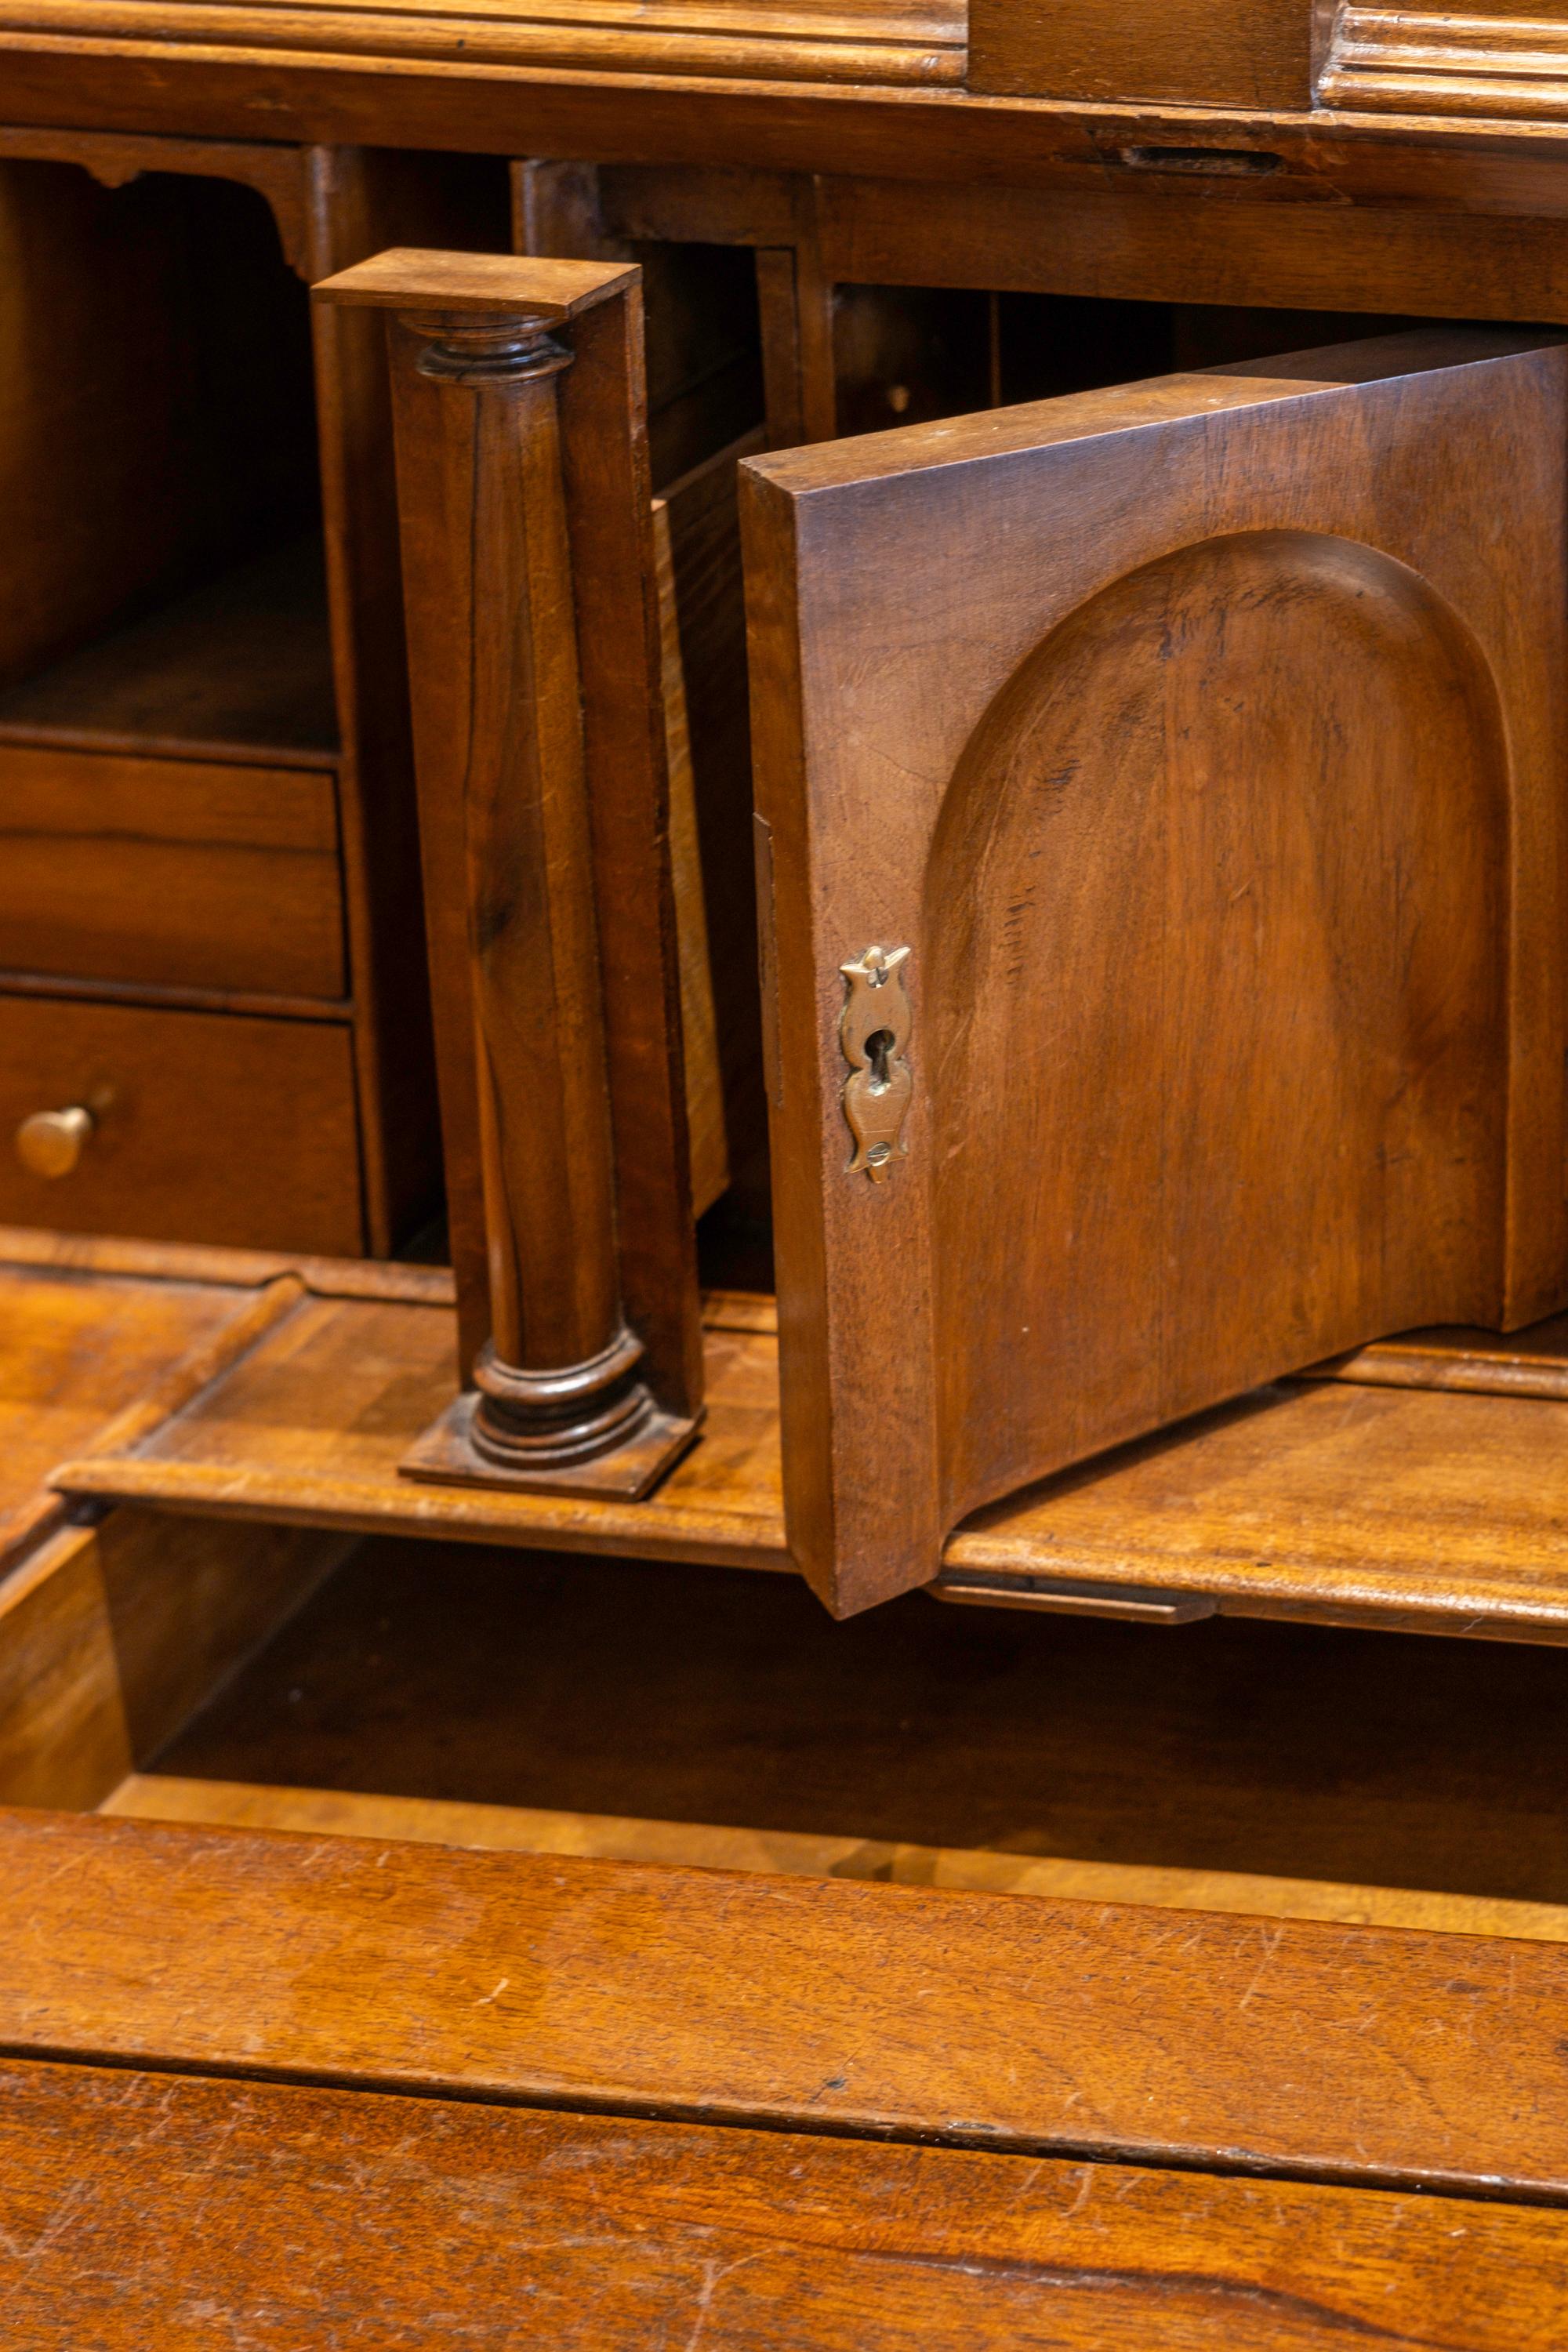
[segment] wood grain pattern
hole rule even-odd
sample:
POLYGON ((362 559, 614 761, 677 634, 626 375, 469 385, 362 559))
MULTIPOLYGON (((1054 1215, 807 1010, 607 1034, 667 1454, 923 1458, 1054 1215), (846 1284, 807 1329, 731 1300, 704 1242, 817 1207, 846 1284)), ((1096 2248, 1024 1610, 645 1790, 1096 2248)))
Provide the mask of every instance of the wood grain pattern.
MULTIPOLYGON (((829 445, 743 467, 759 813, 773 829, 783 1082, 774 1124, 787 1522, 795 1556, 838 1614, 929 1579, 944 1535, 963 1514, 1039 1475, 1345 1346, 1440 1318, 1518 1326, 1558 1307, 1564 1260, 1561 1013, 1533 976, 1556 931, 1554 815, 1550 784, 1564 725, 1549 647, 1563 619, 1521 641, 1512 564, 1534 513, 1557 510, 1550 481, 1524 493, 1506 558, 1472 560, 1486 536, 1479 505, 1459 547, 1453 518, 1479 495, 1489 508, 1538 449, 1553 470, 1565 353, 1431 332, 829 445), (875 941, 911 950, 913 1102, 888 1182, 855 1172, 843 1109, 842 968, 875 941), (1505 1024, 1516 1077, 1500 1091, 1505 1024)), ((1538 542, 1524 573, 1552 578, 1556 560, 1538 542)))
POLYGON ((17 2343, 195 2352, 221 2330, 259 2352, 361 2340, 390 2352, 447 2345, 458 2311, 467 2343, 496 2352, 517 2342, 518 2323, 572 2352, 645 2352, 649 2343, 898 2352, 915 2342, 935 2352, 1110 2352, 1131 2342, 1184 2352, 1245 2342, 1258 2352, 1331 2352, 1349 2339, 1395 2352, 1440 2342, 1453 2352, 1551 2352, 1567 2283, 1558 2217, 1510 2206, 918 2148, 515 2111, 447 2102, 12 2062, 0 2070, 0 2276, 17 2343))
MULTIPOLYGON (((1568 1639, 1568 1477, 1555 1404, 1528 1396, 1444 1394, 1321 1383, 1266 1390, 987 1508, 947 1539, 946 1566, 1215 1594, 1224 1613, 1272 1614, 1533 1642, 1568 1639)), ((788 1570, 782 1506, 776 1341, 748 1315, 708 1335, 709 1414, 700 1437, 652 1497, 637 1505, 416 1488, 396 1475, 399 1458, 450 1393, 451 1324, 438 1308, 331 1294, 310 1300, 242 1365, 132 1454, 59 1460, 54 1475, 64 1491, 203 1512, 647 1558, 788 1570)))
POLYGON ((1500 0, 1459 12, 1427 3, 1415 7, 1346 5, 1336 12, 1317 86, 1320 103, 1332 107, 1436 116, 1482 116, 1496 120, 1561 121, 1568 112, 1568 20, 1550 13, 1549 0, 1500 0))
POLYGON ((8 965, 21 971, 341 999, 346 992, 336 814, 331 779, 318 772, 106 756, 0 742, 0 936, 8 965))
POLYGON ((247 1304, 242 1297, 186 1282, 163 1286, 131 1280, 89 1280, 64 1271, 32 1274, 6 1266, 0 1273, 6 1348, 6 1374, 0 1406, 0 1561, 5 1565, 64 1517, 61 1497, 47 1488, 47 1473, 63 1455, 92 1445, 174 1363, 219 1339, 247 1304))
POLYGON ((473 1224, 473 1167, 479 1168, 489 1257, 485 1303, 464 1309, 465 1341, 489 1326, 492 1347, 474 1362, 481 1397, 447 1461, 417 1457, 416 1474, 631 1479, 637 1492, 686 1439, 700 1402, 700 1356, 660 669, 661 651, 636 271, 547 258, 392 252, 326 283, 322 302, 403 309, 391 344, 433 973, 440 1015, 443 1116, 460 1224, 473 1224), (515 355, 488 373, 450 364, 467 335, 515 355), (573 1247, 558 1247, 562 1202, 572 1207, 573 1247), (548 342, 546 325, 570 322, 572 349, 548 342), (537 893, 549 928, 527 918, 537 893))
POLYGON ((1458 1390, 1478 1393, 1568 1399, 1568 1318, 1552 1318, 1508 1338, 1465 1328, 1411 1332, 1367 1346, 1312 1369, 1311 1375, 1371 1385, 1458 1390))
POLYGON ((7 1139, 34 1113, 83 1102, 94 1110, 95 1129, 71 1174, 53 1181, 27 1172, 8 1144, 0 1156, 0 1215, 12 1222, 114 1232, 132 1226, 149 1235, 348 1254, 361 1244, 361 1220, 353 1083, 346 1028, 325 1022, 287 1022, 15 996, 0 997, 0 1135, 7 1139))
POLYGON ((1568 1906, 1232 1873, 1084 1862, 794 1832, 602 1815, 453 1801, 177 1777, 160 1770, 128 1774, 95 1809, 108 1817, 360 1837, 477 1849, 957 1889, 1425 1930, 1568 1944, 1568 1906))
MULTIPOLYGON (((11 21, 0 12, 0 42, 6 53, 10 121, 52 127, 66 118, 134 131, 253 138, 259 106, 275 138, 444 148, 501 156, 518 150, 520 92, 527 91, 527 147, 531 154, 844 174, 943 185, 948 195, 989 181, 1000 194, 1053 175, 1066 162, 1085 188, 1106 176, 1103 148, 1246 142, 1279 154, 1286 168, 1331 199, 1430 205, 1432 228, 1447 243, 1456 210, 1506 211, 1530 220, 1563 213, 1561 178, 1552 159, 1555 125, 1509 125, 1506 140, 1480 122, 1432 141, 1409 116, 1389 135, 1358 117, 1304 108, 1298 111, 965 94, 950 89, 795 88, 717 75, 684 77, 437 62, 391 71, 323 53, 216 51, 191 42, 125 41, 80 35, 74 0, 53 0, 60 29, 25 31, 26 0, 8 0, 11 21)), ((1494 246, 1500 268, 1509 268, 1506 244, 1494 246)))
POLYGON ((762 1076, 750 782, 751 756, 736 472, 739 461, 763 445, 753 433, 670 486, 666 503, 687 707, 698 851, 700 856, 728 1177, 742 1210, 765 1222, 769 1212, 765 1097, 762 1076))
POLYGON ((0 1585, 0 1804, 94 1807, 173 1735, 215 1687, 286 1619, 344 1556, 343 1538, 313 1530, 208 1528, 198 1522, 171 1523, 132 1511, 113 1513, 97 1528, 62 1529, 0 1585))
POLYGON ((101 637, 18 685, 0 700, 0 740, 67 750, 157 755, 282 768, 335 768, 338 739, 320 540, 310 532, 245 562, 101 637))
POLYGON ((963 79, 964 50, 963 13, 942 0, 879 0, 869 8, 847 0, 784 0, 783 5, 756 5, 753 0, 712 0, 694 8, 682 0, 646 0, 640 7, 617 0, 551 0, 546 14, 482 0, 351 0, 348 5, 311 5, 310 0, 249 0, 249 5, 167 5, 159 0, 8 0, 0 20, 9 30, 174 47, 198 44, 261 54, 279 50, 361 60, 542 67, 833 81, 941 84, 963 79))
POLYGON ((76 2054, 611 2109, 1030 2149, 1234 2169, 1559 2200, 1568 2196, 1568 2107, 1556 2059, 1568 1956, 1556 1947, 1246 1919, 930 1891, 14 1812, 0 1818, 0 1854, 10 1900, 29 1922, 0 1982, 0 2046, 14 2056, 76 2054))
POLYGON ((669 769, 669 839, 678 938, 685 1084, 689 1145, 693 1214, 700 1216, 727 1189, 729 1171, 714 994, 684 668, 668 502, 660 499, 654 507, 662 659, 662 699, 669 769))
MULTIPOLYGON (((1432 1927, 1485 1925, 1492 1902, 1546 1907, 1546 1925, 1568 1901, 1568 1853, 1558 1802, 1568 1759, 1559 1657, 1551 1649, 1219 1617, 1181 1630, 940 1607, 915 1594, 845 1626, 830 1620, 798 1578, 387 1538, 367 1544, 155 1759, 157 1775, 265 1786, 281 1805, 303 1789, 378 1804, 442 1801, 569 1825, 579 1853, 598 1834, 656 1840, 625 1858, 767 1869, 775 1836, 832 1853, 832 1876, 919 1878, 921 1853, 940 1875, 982 1867, 994 1892, 1026 1886, 1037 1860, 1040 1893, 1273 1912, 1432 1927)), ((273 1826, 352 1829, 351 1820, 279 1815, 273 1826)), ((396 1816, 380 1812, 370 1833, 390 1834, 396 1816)))
POLYGON ((193 139, 148 138, 116 132, 7 125, 0 129, 0 157, 80 163, 105 187, 121 187, 145 172, 160 170, 239 182, 263 194, 275 221, 285 256, 299 276, 308 275, 309 216, 309 166, 300 151, 268 142, 193 139))
POLYGON ((0 217, 10 259, 3 288, 7 359, 1 395, 8 420, 0 474, 9 522, 0 575, 0 686, 12 689, 93 638, 220 568, 258 533, 285 529, 310 478, 309 419, 299 380, 304 297, 280 253, 269 214, 252 190, 209 179, 153 175, 120 190, 95 185, 87 171, 64 163, 0 157, 0 217), (242 308, 227 307, 241 278, 247 287, 242 308), (231 462, 237 435, 247 449, 243 467, 231 462))
POLYGON ((387 1301, 362 1316, 345 1299, 315 1298, 253 1360, 256 1387, 215 1383, 193 1418, 183 1416, 158 1456, 80 1459, 56 1465, 69 1489, 143 1486, 178 1505, 199 1492, 199 1507, 266 1517, 275 1508, 316 1524, 470 1531, 476 1540, 492 1540, 499 1529, 522 1542, 567 1543, 664 1558, 721 1557, 739 1564, 788 1570, 778 1497, 777 1381, 773 1349, 767 1336, 721 1330, 709 1338, 707 1378, 721 1404, 694 1448, 646 1501, 426 1486, 399 1475, 398 1464, 452 1396, 452 1322, 449 1315, 387 1301))
POLYGON ((1155 11, 1130 7, 1121 0, 970 0, 968 88, 977 92, 1026 93, 1052 98, 1108 100, 1137 99, 1263 110, 1299 108, 1310 103, 1310 0, 1169 0, 1155 11))
MULTIPOLYGON (((296 1275, 305 1289, 316 1296, 393 1299, 449 1309, 455 1303, 451 1270, 441 1265, 314 1257, 310 1255, 228 1249, 185 1243, 165 1244, 65 1233, 50 1228, 0 1226, 0 1266, 21 1266, 102 1275, 134 1276, 145 1281, 221 1285, 244 1288, 270 1284, 281 1276, 296 1275)), ((751 1303, 738 1312, 771 1310, 772 1301, 751 1303)), ((773 1328, 763 1320, 754 1328, 773 1328)))
MULTIPOLYGON (((820 212, 824 267, 839 281, 966 287, 976 278, 975 251, 984 250, 985 281, 993 288, 1130 299, 1338 309, 1436 318, 1568 320, 1568 257, 1559 227, 1533 197, 1518 218, 1479 187, 1468 217, 1433 185, 1425 203, 1332 202, 1333 179, 1316 184, 1303 201, 1270 201, 1258 193, 1274 183, 1216 179, 1195 194, 1189 178, 1121 166, 1116 148, 1074 187, 943 189, 941 205, 921 206, 908 190, 875 179, 830 181, 820 212)), ((1161 142, 1178 152, 1194 133, 1171 121, 1128 130, 1128 142, 1157 158, 1161 142)))

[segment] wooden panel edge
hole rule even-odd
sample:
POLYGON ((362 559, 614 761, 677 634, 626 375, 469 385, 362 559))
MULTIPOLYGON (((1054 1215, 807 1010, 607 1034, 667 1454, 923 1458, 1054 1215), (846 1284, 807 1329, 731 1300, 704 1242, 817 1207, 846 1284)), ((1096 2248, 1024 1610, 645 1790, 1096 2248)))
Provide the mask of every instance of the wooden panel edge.
POLYGON ((1192 1912, 1179 1925, 1152 1908, 365 1842, 16 1811, 0 1814, 0 1869, 31 1924, 0 1980, 0 2053, 122 2059, 168 2067, 444 2092, 530 2105, 778 2126, 1557 2203, 1568 2202, 1568 2093, 1557 2057, 1568 1953, 1551 1945, 1446 1935, 1192 1912))

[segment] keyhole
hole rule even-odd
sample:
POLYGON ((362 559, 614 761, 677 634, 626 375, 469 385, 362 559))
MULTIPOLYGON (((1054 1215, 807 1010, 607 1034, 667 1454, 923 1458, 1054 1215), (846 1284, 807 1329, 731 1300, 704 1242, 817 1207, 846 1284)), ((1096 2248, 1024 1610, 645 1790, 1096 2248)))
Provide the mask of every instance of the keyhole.
POLYGON ((896 1041, 892 1030, 884 1028, 872 1033, 866 1040, 865 1049, 869 1058, 871 1089, 876 1092, 885 1091, 889 1083, 889 1058, 896 1041))

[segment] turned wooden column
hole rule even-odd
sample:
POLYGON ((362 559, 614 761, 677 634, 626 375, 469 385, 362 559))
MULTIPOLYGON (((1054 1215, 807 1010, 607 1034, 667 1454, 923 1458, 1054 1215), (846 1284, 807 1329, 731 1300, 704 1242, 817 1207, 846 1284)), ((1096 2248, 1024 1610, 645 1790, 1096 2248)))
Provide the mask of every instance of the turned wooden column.
MULTIPOLYGON (((647 722, 617 738, 647 750, 652 793, 629 791, 626 759, 600 758, 607 804, 595 811, 595 745, 613 751, 618 730, 588 707, 606 673, 603 646, 592 675, 578 651, 584 626, 616 628, 634 683, 644 595, 626 596, 653 556, 646 470, 604 463, 605 384, 584 414, 602 436, 587 473, 596 498, 641 504, 618 548, 602 513, 574 526, 564 383, 578 361, 576 320, 637 294, 636 270, 489 257, 388 254, 328 282, 326 296, 388 307, 405 609, 443 1104, 454 1218, 482 1219, 484 1284, 462 1283, 469 1384, 403 1465, 411 1475, 623 1496, 643 1493, 693 1433, 697 1412, 689 1349, 659 1351, 629 1311, 623 1275, 626 1163, 640 1160, 642 1207, 650 1196, 648 1153, 667 1136, 668 1189, 655 1202, 663 1223, 690 1227, 677 1006, 670 1002, 668 838, 658 805, 657 671, 649 673, 647 722), (603 931, 640 927, 653 948, 639 971, 608 973, 603 931), (633 1055, 619 1123, 611 1003, 618 977, 633 1055), (574 559, 584 550, 601 573, 602 601, 574 559), (664 1055, 668 1082, 648 1087, 664 1055)), ((696 1318, 694 1248, 674 1247, 663 1270, 680 1337, 696 1318)), ((630 372, 619 404, 637 429, 640 380, 630 372)), ((629 342, 610 317, 595 348, 599 359, 629 342)))

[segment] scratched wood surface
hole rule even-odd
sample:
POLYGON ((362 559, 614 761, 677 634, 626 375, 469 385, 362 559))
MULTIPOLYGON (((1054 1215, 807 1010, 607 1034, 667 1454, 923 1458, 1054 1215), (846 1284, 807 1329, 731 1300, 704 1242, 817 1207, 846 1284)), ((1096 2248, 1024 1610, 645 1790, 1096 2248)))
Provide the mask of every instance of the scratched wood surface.
POLYGON ((586 2352, 842 2351, 1018 2352, 1332 2352, 1352 2341, 1373 2352, 1555 2352, 1568 2286, 1568 2253, 1560 2216, 1517 2206, 807 2137, 530 2112, 465 2103, 16 2062, 0 2064, 0 2286, 15 2352, 201 2352, 221 2341, 258 2352, 409 2352, 461 2343, 491 2352, 526 2341, 586 2352))
POLYGON ((28 1920, 0 1979, 0 2046, 14 2056, 75 2056, 502 2097, 534 2104, 968 2143, 995 2148, 1268 2171, 1321 2179, 1568 2200, 1568 2101, 1560 2051, 1568 1957, 1563 1947, 1089 1904, 165 1825, 58 1814, 0 1814, 0 1867, 14 1916, 28 1920))
POLYGON ((5 1331, 4 1377, 0 1381, 0 1564, 10 1560, 64 1517, 63 1499, 48 1486, 48 1473, 63 1456, 139 1423, 121 1420, 186 1358, 215 1371, 223 1360, 222 1334, 253 1307, 248 1294, 194 1281, 157 1281, 0 1265, 0 1326, 5 1331))

